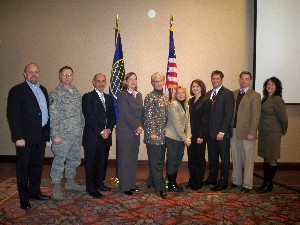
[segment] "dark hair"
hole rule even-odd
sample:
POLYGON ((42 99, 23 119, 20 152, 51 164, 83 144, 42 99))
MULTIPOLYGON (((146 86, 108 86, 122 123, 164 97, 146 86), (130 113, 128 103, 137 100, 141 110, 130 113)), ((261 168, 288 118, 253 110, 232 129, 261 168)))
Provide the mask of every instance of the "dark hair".
MULTIPOLYGON (((128 88, 128 87, 125 81, 127 81, 131 76, 135 75, 137 79, 137 75, 133 72, 130 72, 125 75, 122 87, 122 91, 129 89, 128 88)), ((137 91, 137 88, 136 89, 137 91)))
POLYGON ((224 75, 221 71, 217 70, 216 70, 212 72, 211 77, 212 79, 213 75, 220 75, 220 76, 223 81, 224 75))
POLYGON ((190 95, 192 96, 195 94, 192 92, 192 88, 194 82, 195 83, 199 85, 201 89, 201 96, 204 96, 206 93, 206 86, 203 81, 199 79, 196 79, 192 81, 190 87, 190 95))
POLYGON ((61 74, 64 69, 68 69, 72 71, 73 74, 73 69, 72 68, 68 66, 65 66, 59 69, 59 74, 61 74))
POLYGON ((242 71, 239 76, 241 78, 242 75, 244 74, 249 75, 251 80, 252 80, 252 74, 248 71, 242 71))
POLYGON ((276 87, 275 91, 273 95, 275 96, 279 96, 282 97, 282 85, 281 81, 277 78, 276 77, 273 77, 269 78, 264 82, 263 87, 263 96, 266 97, 268 96, 268 93, 266 88, 269 81, 273 82, 274 83, 276 87))

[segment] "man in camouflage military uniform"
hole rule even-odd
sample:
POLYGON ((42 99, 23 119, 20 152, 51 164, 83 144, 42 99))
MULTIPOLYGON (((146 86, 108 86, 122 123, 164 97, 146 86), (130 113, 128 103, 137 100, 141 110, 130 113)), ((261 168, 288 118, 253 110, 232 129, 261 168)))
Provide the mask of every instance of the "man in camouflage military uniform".
POLYGON ((81 95, 77 88, 72 85, 73 77, 73 68, 64 65, 59 71, 60 84, 49 94, 50 104, 49 108, 50 112, 50 123, 52 142, 52 150, 54 154, 50 176, 51 176, 53 185, 53 199, 59 200, 63 200, 63 196, 61 192, 61 179, 63 176, 63 172, 65 168, 65 176, 67 180, 65 187, 66 190, 85 191, 85 186, 81 186, 74 182, 74 178, 76 174, 76 168, 80 165, 81 159, 82 133, 82 129, 84 126, 84 118, 82 113, 81 100, 81 95))

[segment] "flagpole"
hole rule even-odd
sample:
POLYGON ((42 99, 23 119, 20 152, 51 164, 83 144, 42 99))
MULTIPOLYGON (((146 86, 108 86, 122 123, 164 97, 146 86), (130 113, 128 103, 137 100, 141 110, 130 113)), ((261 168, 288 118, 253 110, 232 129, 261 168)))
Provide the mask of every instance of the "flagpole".
MULTIPOLYGON (((171 15, 170 20, 170 31, 174 31, 173 26, 174 17, 175 16, 171 15)), ((172 89, 168 87, 168 91, 169 101, 170 103, 172 99, 172 89)))
POLYGON ((167 71, 166 78, 166 82, 165 91, 169 98, 169 101, 171 101, 173 93, 173 89, 178 85, 177 80, 177 71, 176 56, 174 42, 173 34, 174 30, 173 24, 174 22, 174 15, 171 15, 170 20, 170 26, 169 30, 170 34, 169 47, 169 53, 167 71))
POLYGON ((117 32, 119 31, 118 24, 118 14, 116 17, 116 27, 114 28, 115 30, 115 48, 117 44, 117 32))
MULTIPOLYGON (((175 16, 171 15, 170 22, 170 31, 174 32, 172 31, 174 31, 173 25, 174 21, 174 17, 175 16)), ((173 96, 172 95, 172 88, 168 88, 168 90, 169 102, 171 102, 173 96)))
MULTIPOLYGON (((111 73, 110 94, 112 98, 113 96, 117 122, 118 121, 119 111, 117 105, 117 97, 121 90, 124 78, 125 73, 123 55, 121 40, 120 34, 120 30, 118 25, 118 21, 119 19, 117 14, 116 19, 116 23, 114 28, 115 32, 115 51, 113 63, 111 73)), ((119 182, 118 175, 118 143, 117 134, 116 137, 116 168, 115 177, 110 178, 110 184, 116 186, 117 186, 119 182)))

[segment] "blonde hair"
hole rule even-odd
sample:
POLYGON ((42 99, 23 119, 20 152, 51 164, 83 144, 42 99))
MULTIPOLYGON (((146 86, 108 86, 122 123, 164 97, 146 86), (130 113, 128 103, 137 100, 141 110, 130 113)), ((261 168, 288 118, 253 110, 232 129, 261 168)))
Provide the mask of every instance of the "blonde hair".
POLYGON ((157 78, 164 82, 165 80, 165 76, 160 72, 156 72, 152 74, 151 77, 151 84, 153 85, 155 81, 156 78, 157 80, 157 78))
POLYGON ((187 91, 186 87, 182 85, 179 85, 174 88, 174 92, 172 94, 172 102, 174 100, 178 100, 176 97, 177 90, 180 89, 184 90, 185 94, 185 101, 187 101, 188 100, 187 91))

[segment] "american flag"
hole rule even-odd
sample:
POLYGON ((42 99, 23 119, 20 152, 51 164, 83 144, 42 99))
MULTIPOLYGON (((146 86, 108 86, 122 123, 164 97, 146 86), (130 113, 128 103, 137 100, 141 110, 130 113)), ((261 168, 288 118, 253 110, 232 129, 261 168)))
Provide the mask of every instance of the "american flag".
POLYGON ((169 48, 169 53, 167 69, 166 80, 167 95, 169 96, 169 100, 171 100, 172 96, 173 90, 177 85, 178 87, 177 74, 177 70, 176 57, 174 41, 173 34, 174 29, 172 25, 173 25, 173 15, 171 16, 170 25, 170 29, 169 48))

